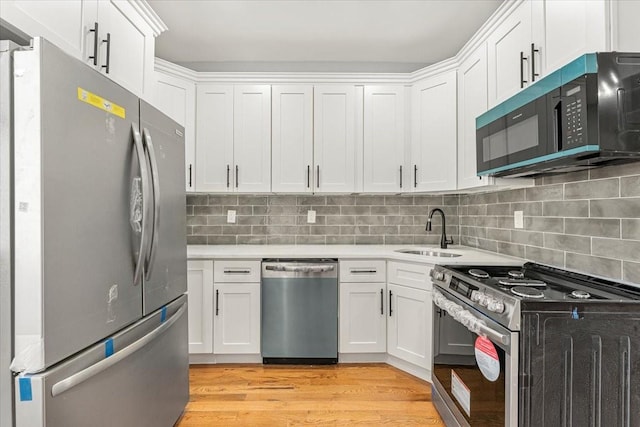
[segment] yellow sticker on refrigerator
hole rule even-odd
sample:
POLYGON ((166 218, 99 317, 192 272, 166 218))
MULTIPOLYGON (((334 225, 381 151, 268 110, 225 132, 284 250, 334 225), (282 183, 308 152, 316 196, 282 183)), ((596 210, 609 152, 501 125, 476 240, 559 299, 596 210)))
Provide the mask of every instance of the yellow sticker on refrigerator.
POLYGON ((124 108, 102 97, 88 91, 78 86, 77 91, 77 95, 79 100, 100 109, 110 113, 123 119, 125 118, 125 113, 126 113, 124 108))

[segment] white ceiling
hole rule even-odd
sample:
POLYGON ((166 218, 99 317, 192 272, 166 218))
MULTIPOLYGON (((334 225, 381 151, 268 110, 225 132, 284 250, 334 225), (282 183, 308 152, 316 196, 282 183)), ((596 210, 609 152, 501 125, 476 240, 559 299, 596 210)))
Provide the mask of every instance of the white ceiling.
POLYGON ((218 1, 202 0, 148 0, 149 4, 170 29, 156 39, 156 56, 198 71, 342 71, 403 72, 412 71, 453 56, 498 7, 503 0, 255 0, 251 1, 237 0, 218 1))

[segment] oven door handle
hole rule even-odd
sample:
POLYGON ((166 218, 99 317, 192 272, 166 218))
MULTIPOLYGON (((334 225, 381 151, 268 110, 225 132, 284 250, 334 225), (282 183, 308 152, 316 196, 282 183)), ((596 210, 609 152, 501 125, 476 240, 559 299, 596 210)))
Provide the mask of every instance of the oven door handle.
POLYGON ((510 345, 510 336, 498 332, 487 326, 483 320, 479 319, 469 311, 464 309, 462 306, 450 300, 437 290, 433 290, 433 301, 437 306, 451 315, 453 319, 465 326, 469 331, 485 337, 502 344, 506 346, 510 345))

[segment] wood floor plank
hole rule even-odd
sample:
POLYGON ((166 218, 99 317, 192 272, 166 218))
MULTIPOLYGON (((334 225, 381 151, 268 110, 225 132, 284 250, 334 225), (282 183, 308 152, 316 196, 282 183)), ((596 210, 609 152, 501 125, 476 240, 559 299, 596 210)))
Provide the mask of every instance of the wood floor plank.
POLYGON ((429 384, 385 364, 341 365, 317 366, 229 365, 193 365, 190 369, 190 401, 176 427, 227 426, 276 427, 311 426, 444 426, 431 401, 431 389, 429 384))

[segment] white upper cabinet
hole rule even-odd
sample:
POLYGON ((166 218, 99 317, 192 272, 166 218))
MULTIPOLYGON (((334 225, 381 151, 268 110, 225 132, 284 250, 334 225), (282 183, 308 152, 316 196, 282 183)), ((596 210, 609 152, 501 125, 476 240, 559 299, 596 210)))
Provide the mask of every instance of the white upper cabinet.
POLYGON ((218 85, 205 84, 197 86, 196 95, 196 171, 196 191, 223 192, 270 192, 271 148, 271 102, 269 85, 218 85))
POLYGON ((157 71, 156 75, 155 88, 153 96, 153 105, 159 109, 185 128, 185 185, 186 191, 195 191, 195 96, 195 83, 186 79, 182 79, 157 71))
POLYGON ((613 31, 612 50, 623 52, 640 52, 640 25, 638 25, 638 17, 640 17, 640 1, 616 1, 611 3, 612 9, 612 23, 613 31))
POLYGON ((356 188, 356 133, 357 113, 356 102, 362 103, 362 99, 356 100, 356 87, 352 85, 343 85, 339 86, 314 86, 314 156, 315 192, 354 192, 356 188))
POLYGON ((532 1, 533 31, 533 42, 537 52, 528 52, 532 59, 530 66, 534 68, 530 72, 529 79, 534 80, 538 78, 533 73, 543 76, 565 65, 585 53, 608 50, 607 19, 607 2, 603 0, 548 0, 543 2, 539 1, 532 1))
POLYGON ((405 99, 403 86, 364 86, 364 192, 398 192, 409 185, 403 175, 406 171, 404 164, 405 124, 405 99))
POLYGON ((224 192, 233 190, 232 182, 233 154, 233 129, 234 125, 233 116, 233 85, 197 84, 196 92, 197 105, 196 112, 196 187, 197 191, 224 192))
POLYGON ((487 57, 486 44, 482 44, 479 48, 466 59, 461 65, 458 72, 458 136, 457 181, 458 189, 463 189, 486 185, 488 178, 479 179, 477 175, 476 146, 476 118, 487 111, 487 57))
POLYGON ((439 191, 454 190, 456 186, 457 113, 456 108, 457 103, 456 94, 456 70, 444 72, 440 75, 420 81, 413 86, 412 97, 413 106, 412 111, 412 125, 413 131, 411 155, 412 162, 411 181, 408 183, 414 191, 439 191))
POLYGON ((532 27, 531 4, 528 0, 518 6, 506 19, 497 26, 487 38, 488 54, 488 99, 490 108, 498 104, 511 96, 530 83, 529 68, 532 34, 532 27))
POLYGON ((297 193, 312 192, 314 183, 313 162, 313 85, 273 85, 272 90, 272 191, 297 193))
POLYGON ((83 23, 83 0, 2 0, 0 7, 0 18, 31 37, 40 36, 44 37, 73 56, 80 58, 82 53, 83 45, 81 34, 83 23))
POLYGON ((271 180, 271 90, 270 85, 243 85, 234 87, 234 137, 235 189, 242 192, 269 192, 271 180))

